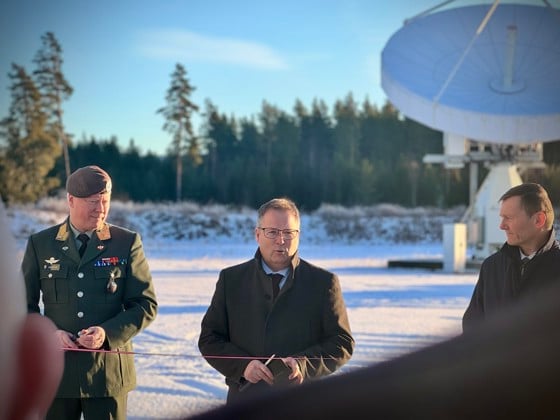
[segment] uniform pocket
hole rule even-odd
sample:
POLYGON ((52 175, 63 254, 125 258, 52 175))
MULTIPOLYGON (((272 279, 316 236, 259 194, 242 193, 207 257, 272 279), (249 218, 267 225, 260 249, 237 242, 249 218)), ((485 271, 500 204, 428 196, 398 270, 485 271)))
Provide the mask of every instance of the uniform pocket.
POLYGON ((41 288, 43 296, 43 301, 45 304, 54 303, 67 303, 69 298, 69 286, 68 271, 67 267, 52 265, 40 269, 41 288))
POLYGON ((96 287, 99 291, 102 287, 103 294, 105 298, 104 301, 109 302, 113 302, 120 301, 124 288, 123 280, 124 272, 120 266, 104 266, 102 267, 94 267, 95 282, 98 283, 96 287))

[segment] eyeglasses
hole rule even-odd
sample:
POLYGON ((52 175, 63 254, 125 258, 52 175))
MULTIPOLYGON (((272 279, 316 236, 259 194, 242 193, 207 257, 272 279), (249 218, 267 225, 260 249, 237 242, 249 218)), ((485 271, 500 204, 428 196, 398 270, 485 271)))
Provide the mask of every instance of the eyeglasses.
POLYGON ((263 232, 265 237, 271 239, 276 239, 280 234, 285 239, 289 239, 289 240, 293 239, 298 235, 299 231, 300 230, 290 229, 284 229, 284 230, 273 228, 268 228, 258 227, 259 230, 260 228, 263 232))

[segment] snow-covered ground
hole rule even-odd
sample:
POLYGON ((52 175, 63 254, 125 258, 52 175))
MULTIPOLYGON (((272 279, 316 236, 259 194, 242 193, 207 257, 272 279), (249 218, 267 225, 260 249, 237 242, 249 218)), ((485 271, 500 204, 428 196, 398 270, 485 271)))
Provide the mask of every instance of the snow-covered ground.
MULTIPOLYGON (((311 215, 303 215, 300 254, 304 259, 333 271, 339 275, 356 344, 354 355, 340 373, 351 371, 459 334, 462 318, 478 273, 448 274, 437 271, 387 268, 387 260, 405 258, 441 258, 443 253, 441 242, 441 224, 458 220, 458 211, 440 212, 422 209, 410 210, 388 207, 349 209, 328 206, 311 215)), ((255 211, 244 209, 235 210, 219 206, 201 208, 194 205, 135 205, 115 203, 109 221, 133 228, 141 233, 151 268, 159 302, 159 314, 155 321, 134 340, 139 388, 129 394, 129 419, 163 419, 183 417, 225 403, 226 389, 223 378, 202 359, 197 347, 200 322, 212 295, 219 270, 229 265, 249 259, 257 248, 251 236, 255 221, 255 211)), ((64 203, 49 201, 34 207, 15 207, 7 210, 12 230, 21 253, 28 234, 64 219, 65 212, 64 203)))

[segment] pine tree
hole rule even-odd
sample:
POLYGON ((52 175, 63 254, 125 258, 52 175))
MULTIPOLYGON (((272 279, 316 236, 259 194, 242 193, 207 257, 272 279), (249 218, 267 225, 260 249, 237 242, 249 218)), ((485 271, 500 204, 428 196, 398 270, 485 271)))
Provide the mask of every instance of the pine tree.
POLYGON ((47 128, 59 141, 63 150, 66 178, 71 174, 68 147, 68 137, 65 132, 62 120, 62 101, 68 99, 73 92, 73 89, 65 78, 62 72, 62 48, 52 32, 47 32, 41 37, 42 43, 42 47, 37 53, 34 59, 37 68, 33 73, 40 93, 42 97, 42 106, 47 118, 47 128))
POLYGON ((198 111, 198 106, 191 102, 190 97, 195 89, 189 82, 185 68, 178 62, 171 76, 171 84, 167 91, 166 98, 166 105, 156 111, 163 115, 165 119, 163 129, 169 132, 173 137, 171 148, 171 153, 175 156, 176 162, 176 201, 181 201, 182 197, 183 155, 186 152, 194 166, 198 166, 202 161, 200 146, 198 139, 195 135, 192 127, 191 118, 193 111, 198 111))
POLYGON ((41 107, 41 96, 34 82, 22 66, 12 64, 12 72, 8 74, 12 82, 10 89, 12 98, 8 117, 3 119, 0 123, 2 130, 0 134, 3 141, 0 156, 0 192, 4 200, 8 202, 33 202, 46 195, 49 191, 59 185, 59 180, 48 176, 61 152, 54 137, 46 131, 46 116, 41 107))
POLYGON ((209 99, 205 103, 204 116, 206 120, 203 126, 208 151, 206 161, 207 175, 211 181, 210 183, 213 187, 214 198, 221 202, 230 202, 232 190, 229 182, 238 174, 234 174, 234 158, 240 155, 238 148, 240 143, 237 133, 237 125, 235 120, 219 112, 216 106, 209 99))

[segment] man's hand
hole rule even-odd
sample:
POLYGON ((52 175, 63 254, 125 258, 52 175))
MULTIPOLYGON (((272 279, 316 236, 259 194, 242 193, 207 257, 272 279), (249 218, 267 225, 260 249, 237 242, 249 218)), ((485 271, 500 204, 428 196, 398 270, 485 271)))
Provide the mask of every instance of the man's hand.
POLYGON ((68 348, 75 349, 79 347, 76 344, 73 339, 73 334, 69 332, 62 330, 55 330, 55 335, 61 348, 68 348))
POLYGON ((273 375, 271 371, 259 360, 254 359, 250 362, 245 369, 243 376, 246 380, 252 383, 256 383, 262 380, 266 382, 271 385, 273 384, 273 375))
POLYGON ((81 330, 78 335, 77 343, 85 348, 92 349, 100 349, 103 345, 106 335, 105 330, 101 327, 97 326, 93 326, 86 329, 81 330))
POLYGON ((286 357, 288 358, 283 358, 281 359, 286 366, 290 368, 292 372, 291 373, 288 379, 293 383, 297 384, 301 384, 303 381, 303 375, 301 371, 298 363, 297 360, 292 357, 286 357))

